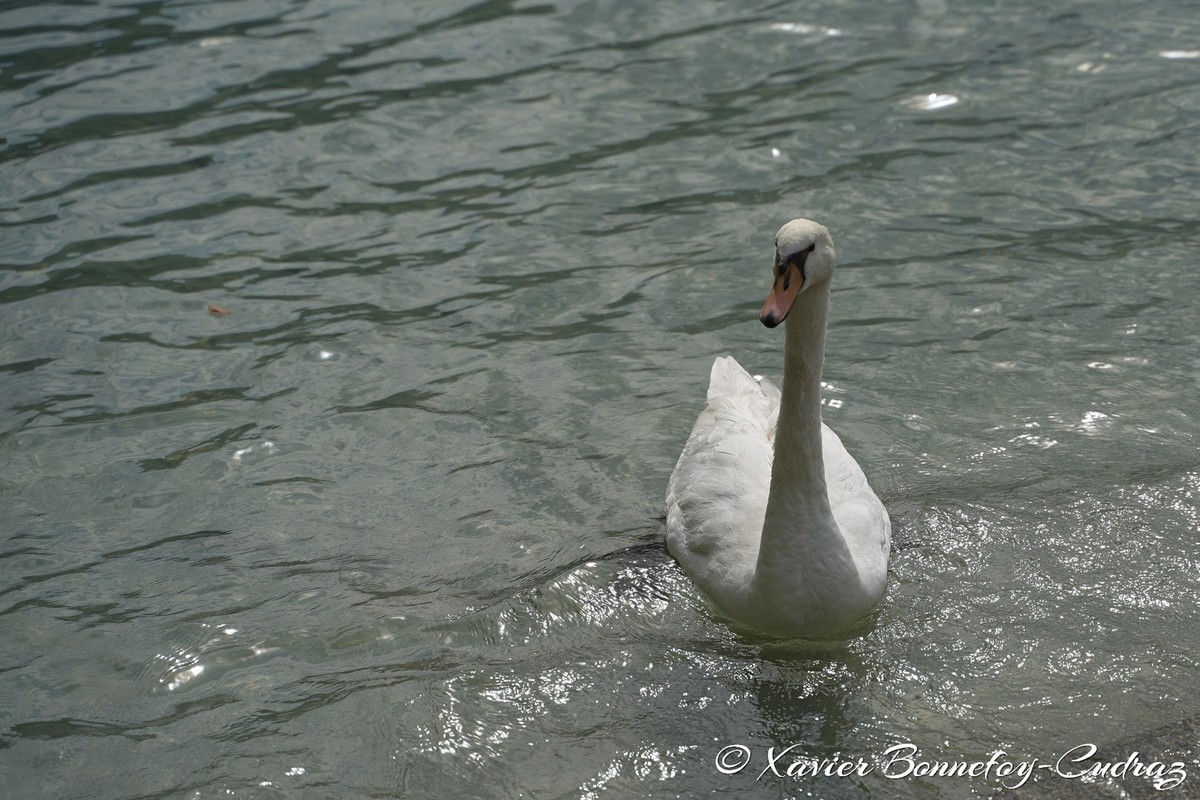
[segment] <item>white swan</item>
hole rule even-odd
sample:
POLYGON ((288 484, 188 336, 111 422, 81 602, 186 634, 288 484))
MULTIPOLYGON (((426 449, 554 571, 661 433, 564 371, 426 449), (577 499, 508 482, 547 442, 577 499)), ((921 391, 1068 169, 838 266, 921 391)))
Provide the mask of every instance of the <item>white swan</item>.
POLYGON ((705 404, 670 478, 666 500, 666 536, 668 549, 692 580, 722 611, 743 625, 779 635, 824 638, 846 632, 878 604, 885 590, 891 535, 889 515, 836 434, 821 422, 820 385, 831 278, 836 256, 827 228, 809 220, 797 219, 785 224, 776 235, 772 287, 759 318, 770 329, 787 319, 782 390, 750 376, 731 356, 715 359, 705 404))

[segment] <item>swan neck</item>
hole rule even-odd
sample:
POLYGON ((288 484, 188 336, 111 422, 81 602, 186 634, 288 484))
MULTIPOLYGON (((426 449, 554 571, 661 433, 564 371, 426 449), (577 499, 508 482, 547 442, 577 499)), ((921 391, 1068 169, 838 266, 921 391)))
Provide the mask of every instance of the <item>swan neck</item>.
POLYGON ((781 472, 781 491, 789 488, 820 494, 827 504, 821 443, 821 382, 829 298, 828 283, 803 293, 797 299, 786 323, 782 395, 776 435, 776 457, 771 490, 775 490, 774 472, 781 472))
POLYGON ((827 284, 803 292, 796 300, 786 322, 785 361, 770 487, 758 559, 758 577, 760 581, 794 581, 796 577, 782 573, 786 566, 802 562, 805 553, 824 552, 845 554, 845 544, 831 512, 826 483, 822 449, 821 380, 829 293, 827 284))

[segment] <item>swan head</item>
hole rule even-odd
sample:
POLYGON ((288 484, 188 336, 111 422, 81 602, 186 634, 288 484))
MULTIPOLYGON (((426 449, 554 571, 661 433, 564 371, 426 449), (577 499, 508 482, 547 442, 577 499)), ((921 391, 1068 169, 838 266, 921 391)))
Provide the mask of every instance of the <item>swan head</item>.
POLYGON ((760 314, 760 322, 772 329, 785 320, 799 294, 828 282, 832 276, 835 260, 835 253, 830 235, 824 226, 807 219, 795 219, 784 225, 776 235, 773 267, 773 286, 760 314))

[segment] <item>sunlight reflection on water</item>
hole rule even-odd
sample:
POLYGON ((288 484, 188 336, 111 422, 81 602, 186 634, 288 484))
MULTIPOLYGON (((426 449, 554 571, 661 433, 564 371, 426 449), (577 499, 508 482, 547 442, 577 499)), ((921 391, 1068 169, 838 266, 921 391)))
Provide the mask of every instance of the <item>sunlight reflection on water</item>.
POLYGON ((0 207, 0 481, 7 658, 0 666, 6 718, 0 768, 19 797, 695 796, 702 794, 959 797, 986 784, 827 780, 808 785, 716 771, 719 748, 801 745, 804 757, 871 756, 900 740, 947 758, 1004 748, 1040 756, 1089 736, 1105 741, 1198 712, 1193 610, 1199 601, 1197 415, 1195 86, 1192 19, 1179 8, 1103 2, 1052 13, 1037 4, 735 6, 719 3, 247 3, 16 7, 0 10, 0 172, 11 199, 0 207), (896 545, 887 600, 857 638, 832 644, 769 641, 729 626, 699 595, 662 549, 662 491, 700 405, 713 356, 728 353, 771 381, 780 375, 780 341, 754 319, 769 278, 770 233, 797 214, 827 222, 839 244, 822 408, 891 510, 896 545))

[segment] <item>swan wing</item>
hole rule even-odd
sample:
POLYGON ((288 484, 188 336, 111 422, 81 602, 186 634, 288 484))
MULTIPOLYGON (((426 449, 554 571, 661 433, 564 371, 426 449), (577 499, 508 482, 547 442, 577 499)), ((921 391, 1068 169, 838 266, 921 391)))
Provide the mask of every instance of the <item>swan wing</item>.
POLYGON ((667 496, 667 543, 669 550, 696 582, 705 587, 747 585, 755 564, 770 485, 774 432, 779 406, 779 390, 768 382, 754 379, 733 357, 718 357, 712 366, 706 404, 695 424, 670 479, 667 496))
POLYGON ((881 586, 886 579, 887 566, 889 558, 891 533, 890 518, 883 504, 870 486, 862 469, 846 449, 838 435, 829 426, 822 424, 822 447, 829 503, 836 522, 844 537, 865 584, 881 586))

